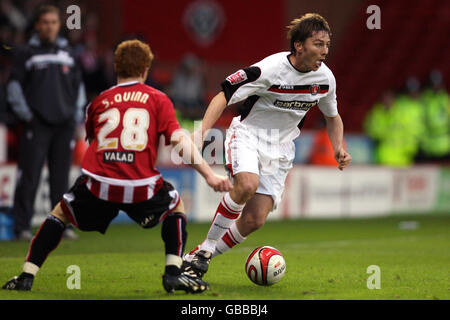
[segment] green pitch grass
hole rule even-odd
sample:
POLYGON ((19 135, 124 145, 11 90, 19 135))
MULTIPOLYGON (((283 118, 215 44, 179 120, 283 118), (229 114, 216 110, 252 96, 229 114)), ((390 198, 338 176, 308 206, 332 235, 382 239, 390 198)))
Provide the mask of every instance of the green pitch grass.
MULTIPOLYGON (((422 215, 418 216, 396 216, 385 218, 358 220, 294 220, 278 222, 268 222, 263 228, 252 235, 242 244, 225 254, 214 259, 204 279, 210 283, 211 289, 199 295, 181 293, 167 294, 162 287, 161 280, 164 264, 164 252, 159 227, 146 231, 135 225, 112 225, 104 237, 98 233, 82 233, 79 241, 63 240, 58 248, 51 254, 36 278, 32 292, 11 292, 0 289, 0 299, 214 299, 394 299, 450 299, 450 215, 422 215), (250 282, 244 271, 244 262, 250 251, 260 245, 274 246, 284 254, 287 265, 286 274, 280 282, 270 287, 257 286, 250 282), (66 271, 69 265, 78 265, 81 270, 81 290, 69 290, 66 285, 69 275, 66 271), (367 267, 376 264, 381 270, 381 289, 367 289, 367 267), (403 230, 399 228, 399 222, 413 220, 419 224, 416 230, 403 230)), ((29 245, 22 242, 0 242, 0 286, 11 277, 19 274, 29 245)), ((209 224, 188 224, 188 251, 204 239, 209 224)))

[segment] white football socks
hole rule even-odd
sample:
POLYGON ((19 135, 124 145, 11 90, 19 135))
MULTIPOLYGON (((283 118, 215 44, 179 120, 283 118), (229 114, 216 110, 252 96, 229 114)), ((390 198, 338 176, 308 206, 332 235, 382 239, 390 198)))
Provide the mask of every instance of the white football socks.
POLYGON ((230 227, 235 221, 239 216, 243 209, 245 204, 240 205, 234 202, 231 197, 227 191, 219 205, 206 238, 204 242, 200 246, 200 250, 205 250, 214 253, 215 251, 215 247, 219 239, 221 239, 230 227))
POLYGON ((220 240, 217 241, 216 245, 215 250, 212 257, 214 257, 220 254, 222 254, 229 250, 236 245, 242 243, 245 239, 246 241, 246 237, 243 237, 237 228, 236 221, 234 221, 234 222, 220 240))
POLYGON ((40 268, 36 265, 32 263, 27 261, 28 262, 25 262, 23 266, 23 270, 22 270, 24 273, 28 273, 34 275, 32 276, 36 276, 36 275, 40 268))
POLYGON ((181 268, 182 264, 182 258, 179 256, 171 254, 167 254, 166 256, 165 265, 167 266, 171 265, 175 266, 179 268, 181 268))

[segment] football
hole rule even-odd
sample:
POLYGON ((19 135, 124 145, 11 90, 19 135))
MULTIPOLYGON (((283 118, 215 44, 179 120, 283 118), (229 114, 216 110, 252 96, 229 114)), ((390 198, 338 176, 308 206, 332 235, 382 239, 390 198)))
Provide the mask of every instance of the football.
POLYGON ((272 285, 280 281, 284 276, 286 269, 286 264, 283 255, 275 248, 268 246, 260 246, 253 250, 246 259, 245 268, 246 273, 250 280, 256 284, 264 286, 272 285))

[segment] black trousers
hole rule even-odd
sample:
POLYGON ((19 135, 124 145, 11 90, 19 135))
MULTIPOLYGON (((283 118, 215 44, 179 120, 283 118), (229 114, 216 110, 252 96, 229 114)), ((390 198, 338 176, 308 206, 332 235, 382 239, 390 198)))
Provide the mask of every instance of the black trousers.
POLYGON ((68 177, 72 159, 73 139, 75 128, 74 120, 71 120, 59 125, 50 125, 35 117, 31 122, 24 125, 21 135, 19 145, 17 182, 15 191, 13 212, 15 220, 15 225, 14 230, 16 234, 22 231, 29 230, 34 211, 34 204, 40 179, 41 172, 46 160, 48 165, 49 173, 50 195, 51 204, 52 208, 61 200, 63 195, 68 189, 68 177))

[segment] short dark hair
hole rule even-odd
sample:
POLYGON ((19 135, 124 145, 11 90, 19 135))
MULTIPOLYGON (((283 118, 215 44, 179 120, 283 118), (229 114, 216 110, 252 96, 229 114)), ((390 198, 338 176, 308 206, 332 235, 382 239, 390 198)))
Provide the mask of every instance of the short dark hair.
POLYGON ((290 42, 290 46, 291 52, 295 53, 295 49, 294 44, 297 41, 304 42, 305 40, 313 35, 313 32, 324 31, 328 33, 331 37, 331 30, 329 26, 327 21, 320 15, 316 13, 308 13, 297 19, 292 20, 289 26, 287 26, 288 30, 287 37, 290 42))
POLYGON ((115 51, 114 56, 114 68, 117 76, 121 78, 137 77, 141 75, 146 69, 150 67, 154 57, 149 45, 139 40, 128 40, 120 43, 115 51))
POLYGON ((35 22, 38 22, 42 16, 48 13, 53 13, 57 14, 60 19, 60 9, 57 7, 53 5, 50 5, 46 4, 38 7, 38 8, 35 15, 35 22))

